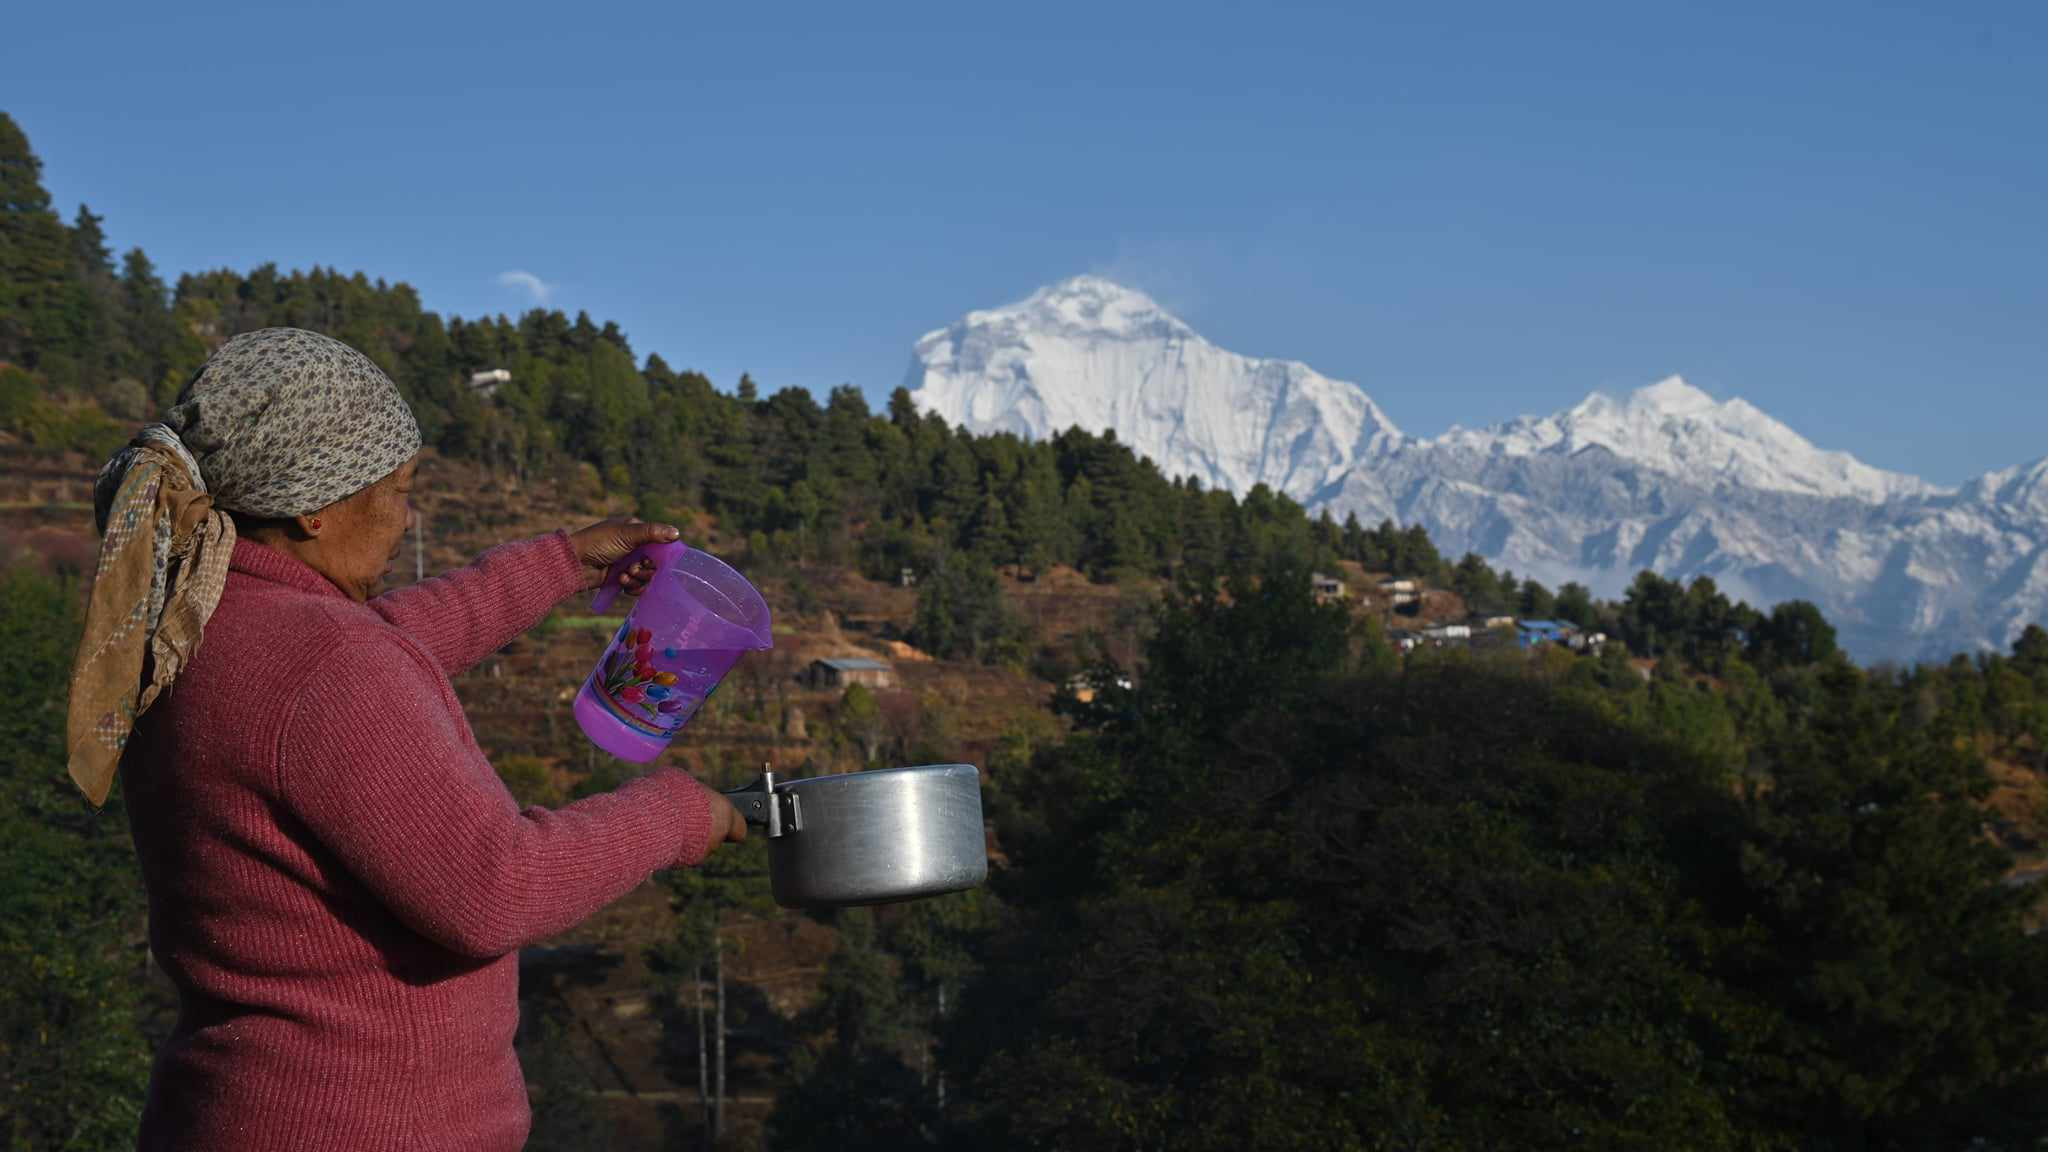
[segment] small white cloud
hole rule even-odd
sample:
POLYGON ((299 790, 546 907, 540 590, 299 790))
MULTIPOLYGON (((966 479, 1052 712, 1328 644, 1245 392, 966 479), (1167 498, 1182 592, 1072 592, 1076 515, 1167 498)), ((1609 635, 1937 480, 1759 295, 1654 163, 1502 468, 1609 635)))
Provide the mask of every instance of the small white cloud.
POLYGON ((1090 273, 1145 294, 1168 311, 1184 319, 1199 315, 1205 302, 1203 270, 1216 267, 1226 255, 1215 241, 1181 236, 1118 237, 1115 252, 1108 262, 1091 266, 1090 273))
POLYGON ((539 276, 527 271, 514 269, 500 273, 497 278, 497 283, 501 286, 525 291, 535 305, 547 305, 556 286, 543 280, 539 276))

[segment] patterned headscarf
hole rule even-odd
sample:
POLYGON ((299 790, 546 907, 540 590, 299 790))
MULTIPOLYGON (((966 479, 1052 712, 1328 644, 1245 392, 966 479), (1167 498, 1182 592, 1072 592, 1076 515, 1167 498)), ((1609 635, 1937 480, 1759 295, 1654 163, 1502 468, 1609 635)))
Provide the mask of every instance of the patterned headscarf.
POLYGON ((122 751, 136 722, 191 658, 222 593, 236 532, 230 512, 270 519, 311 513, 371 485, 404 464, 422 445, 416 420, 392 381, 365 355, 323 335, 292 328, 270 328, 234 337, 205 362, 160 424, 149 425, 102 469, 95 484, 95 513, 103 544, 72 677, 67 735, 69 774, 96 807, 108 796, 122 751))

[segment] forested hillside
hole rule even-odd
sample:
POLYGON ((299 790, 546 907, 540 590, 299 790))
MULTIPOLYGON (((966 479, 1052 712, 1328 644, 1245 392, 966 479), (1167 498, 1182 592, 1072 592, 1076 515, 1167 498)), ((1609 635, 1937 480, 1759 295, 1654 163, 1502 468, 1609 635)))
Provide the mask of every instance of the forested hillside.
MULTIPOLYGON (((406 390, 451 493, 434 514, 438 543, 526 525, 509 507, 628 509, 689 524, 760 581, 806 644, 860 615, 964 688, 911 691, 792 697, 789 666, 759 662, 689 732, 694 768, 744 772, 749 756, 796 747, 812 771, 977 755, 1000 859, 984 891, 901 907, 804 917, 767 909, 757 846, 658 885, 629 958, 609 936, 578 942, 662 980, 655 1017, 673 1084, 711 1075, 698 1008, 749 948, 823 949, 822 970, 784 1004, 764 983, 735 988, 734 1059, 765 1087, 761 1124, 727 1125, 727 1145, 785 1148, 2032 1148, 2048 1135, 2048 945, 2035 916, 2048 806, 2048 632, 2032 628, 2011 652, 1910 669, 1855 667, 1808 604, 1760 611, 1645 573, 1618 603, 1442 557, 1419 529, 1321 521, 1262 488, 1240 499, 1167 478, 1112 439, 1072 431, 1041 443, 966 435, 915 412, 902 391, 874 413, 857 390, 731 388, 635 352, 617 327, 550 311, 464 321, 430 312, 408 287, 330 271, 212 271, 165 281, 138 248, 116 261, 93 214, 56 215, 21 127, 0 113, 0 461, 74 494, 51 500, 26 478, 8 490, 0 566, 0 1131, 13 1148, 127 1148, 168 1004, 139 947, 142 899, 119 799, 92 814, 63 775, 65 678, 89 561, 20 526, 88 520, 74 490, 229 335, 277 323, 323 330, 366 351, 406 390), (1414 578, 1465 610, 1565 618, 1620 640, 1586 656, 1558 647, 1396 651, 1386 612, 1313 594, 1313 571, 1414 578), (1104 594, 1085 627, 1043 612, 1063 575, 1104 594)), ((496 764, 520 798, 556 804, 618 778, 548 716, 589 646, 590 619, 560 616, 531 644, 457 685, 496 764)), ((536 1092, 534 1149, 682 1145, 708 1131, 712 1109, 672 1116, 666 1134, 627 1145, 570 1041, 630 1019, 552 1016, 531 999, 520 1042, 536 1092)), ((553 950, 525 965, 528 989, 573 982, 553 950)))

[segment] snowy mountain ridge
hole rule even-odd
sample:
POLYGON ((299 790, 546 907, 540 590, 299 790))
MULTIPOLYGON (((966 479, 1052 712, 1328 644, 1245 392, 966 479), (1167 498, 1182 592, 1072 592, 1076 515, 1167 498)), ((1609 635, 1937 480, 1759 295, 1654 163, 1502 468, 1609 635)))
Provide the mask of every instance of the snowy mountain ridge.
POLYGON ((1722 483, 1823 497, 1883 501, 1897 496, 1930 495, 1941 491, 1918 478, 1869 467, 1847 453, 1821 450, 1781 423, 1739 398, 1721 402, 1674 375, 1617 400, 1597 392, 1567 411, 1542 418, 1524 417, 1477 432, 1454 428, 1435 442, 1448 446, 1526 456, 1544 453, 1568 455, 1595 446, 1710 488, 1722 483))
POLYGON ((980 433, 1007 432, 1041 440, 1072 426, 1116 433, 1170 474, 1199 477, 1205 484, 1242 492, 1261 482, 1300 495, 1325 486, 1402 433, 1357 385, 1327 378, 1298 362, 1246 357, 1218 348, 1145 296, 1098 277, 1076 277, 1007 307, 968 313, 960 322, 927 335, 917 343, 909 382, 919 406, 980 433))
POLYGON ((1553 584, 1572 579, 1613 595, 1645 567, 1682 580, 1705 575, 1759 606, 1799 597, 1820 603, 1859 658, 1935 658, 1974 648, 2008 646, 2026 623, 2048 619, 2048 459, 1988 473, 1955 491, 1864 464, 1845 452, 1824 450, 1742 399, 1717 400, 1675 375, 1617 399, 1597 392, 1563 412, 1422 438, 1406 437, 1358 385, 1322 376, 1301 362, 1247 357, 1218 348, 1148 297, 1099 277, 1079 277, 1044 288, 1018 304, 974 312, 917 342, 907 382, 919 407, 980 433, 1005 431, 1041 439, 1072 426, 1110 431, 1172 476, 1192 476, 1240 494, 1262 482, 1318 511, 1424 525, 1449 556, 1467 551, 1553 584))

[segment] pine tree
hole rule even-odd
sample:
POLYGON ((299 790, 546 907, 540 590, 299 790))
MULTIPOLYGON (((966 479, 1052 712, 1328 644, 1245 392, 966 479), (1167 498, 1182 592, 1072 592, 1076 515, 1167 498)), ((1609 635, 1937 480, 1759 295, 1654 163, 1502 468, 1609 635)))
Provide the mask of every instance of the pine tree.
POLYGON ((2022 672, 2028 675, 2038 677, 2048 672, 2048 630, 2037 624, 2028 624, 2013 646, 2013 660, 2022 672))
POLYGON ((1439 578, 1444 568, 1444 563, 1423 525, 1415 524, 1399 530, 1397 550, 1389 551, 1396 576, 1411 576, 1433 579, 1439 578))
POLYGON ((1656 658, 1683 644, 1687 631, 1684 587, 1646 569, 1639 573, 1625 597, 1619 620, 1621 637, 1631 650, 1647 658, 1656 658))
POLYGON ((1368 571, 1378 568, 1379 564, 1367 564, 1367 535, 1355 511, 1347 513, 1342 529, 1341 551, 1344 556, 1366 567, 1368 571))
POLYGON ((1574 582, 1569 582, 1561 586, 1557 594, 1553 610, 1557 618, 1570 622, 1580 627, 1590 627, 1594 621, 1594 608, 1590 593, 1584 586, 1574 582))
POLYGON ((962 658, 994 663, 1018 658, 1022 629, 1004 600, 996 573, 984 557, 974 553, 946 553, 939 556, 930 571, 921 576, 910 641, 918 647, 943 658, 962 658))
POLYGON ((78 383, 80 357, 90 328, 84 293, 70 237, 40 181, 41 165, 19 125, 6 113, 0 111, 0 358, 42 373, 54 386, 69 387, 78 383))
POLYGON ((789 1085, 780 1094, 769 1122, 770 1146, 782 1152, 916 1149, 935 1144, 935 1109, 907 1054, 917 1040, 906 1024, 912 1017, 894 961, 879 945, 873 912, 857 907, 834 915, 839 940, 822 980, 821 1001, 802 1023, 809 1040, 789 1061, 789 1085))
POLYGON ((910 392, 906 387, 899 386, 890 393, 887 408, 889 422, 899 429, 907 431, 913 428, 921 421, 914 401, 910 392))
POLYGON ((1824 663, 1836 654, 1836 637, 1834 629, 1815 605, 1805 601, 1786 601, 1775 606, 1768 619, 1762 623, 1751 642, 1751 658, 1766 667, 1796 667, 1824 663))
POLYGON ((1684 605, 1685 637, 1682 648, 1687 662, 1696 669, 1717 674, 1723 669, 1726 660, 1738 643, 1735 609, 1710 577, 1700 576, 1687 588, 1684 605))
POLYGON ((1508 606, 1508 598, 1503 595, 1500 582, 1488 565, 1476 553, 1467 553, 1460 559, 1453 576, 1453 587, 1471 610, 1489 612, 1502 610, 1508 606))
POLYGON ((123 336, 119 321, 120 296, 103 228, 103 220, 81 203, 70 231, 75 275, 83 299, 84 321, 80 350, 85 383, 109 410, 119 407, 129 410, 115 414, 129 417, 140 416, 134 395, 116 395, 114 386, 124 359, 123 336))
POLYGON ((1008 521, 1015 535, 1018 562, 1035 571, 1070 558, 1066 523, 1061 514, 1060 480, 1052 452, 1041 446, 1030 450, 1016 479, 1009 488, 1008 521))
POLYGON ((175 373, 179 363, 176 334, 167 288, 142 248, 133 248, 124 256, 119 284, 119 315, 123 358, 118 367, 122 374, 141 381, 159 408, 170 406, 185 381, 175 373))
POLYGON ((1550 618, 1557 612, 1558 602, 1548 589, 1531 578, 1520 585, 1517 607, 1521 616, 1540 619, 1550 618))
POLYGON ((111 253, 107 245, 103 228, 104 218, 91 212, 88 206, 80 204, 71 232, 74 258, 81 278, 93 282, 111 282, 113 274, 111 253))
POLYGON ((2038 1055, 2048 1043, 2048 984, 2039 977, 2048 943, 2023 933, 2027 893, 2000 884, 2010 858, 1980 835, 1984 766, 1959 734, 1975 724, 1954 711, 1932 724, 1908 724, 1884 689, 1858 670, 1840 662, 1824 665, 1812 682, 1812 707, 1800 723, 1767 739, 1758 750, 1772 767, 1768 785, 1749 788, 1740 842, 1727 844, 1725 859, 1739 869, 1710 900, 1741 902, 1729 910, 1728 943, 1714 965, 1734 994, 1723 1011, 1743 1028, 1735 1037, 1744 1080, 1732 1102, 1762 1131, 1809 1149, 1969 1146, 1973 1137, 2039 1135, 2048 1113, 2034 1089, 2043 1080, 2038 1055))

